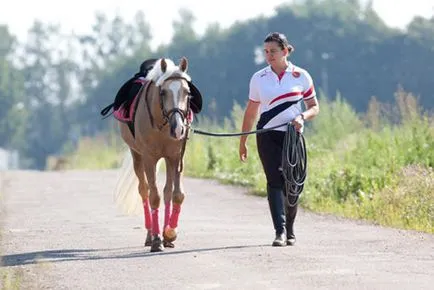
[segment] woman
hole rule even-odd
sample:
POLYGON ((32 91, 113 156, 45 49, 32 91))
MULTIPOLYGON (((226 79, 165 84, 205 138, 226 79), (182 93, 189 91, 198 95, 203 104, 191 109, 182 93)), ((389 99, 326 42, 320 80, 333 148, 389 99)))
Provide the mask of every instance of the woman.
MULTIPOLYGON (((288 42, 287 38, 281 33, 273 32, 266 36, 263 47, 268 66, 254 73, 250 81, 249 98, 244 116, 242 128, 243 132, 250 131, 260 110, 260 118, 257 124, 257 129, 268 128, 281 124, 292 122, 292 124, 298 132, 302 132, 305 121, 313 119, 319 112, 319 106, 311 76, 307 71, 289 62, 287 58, 294 49, 288 42), (306 110, 302 112, 301 99, 305 103, 306 110)), ((271 246, 295 245, 295 238, 293 226, 297 211, 297 206, 284 205, 284 180, 280 170, 286 125, 256 135, 257 147, 259 155, 267 181, 267 194, 276 236, 271 246)), ((240 160, 244 162, 247 158, 248 152, 246 145, 247 135, 240 137, 239 152, 240 160)))

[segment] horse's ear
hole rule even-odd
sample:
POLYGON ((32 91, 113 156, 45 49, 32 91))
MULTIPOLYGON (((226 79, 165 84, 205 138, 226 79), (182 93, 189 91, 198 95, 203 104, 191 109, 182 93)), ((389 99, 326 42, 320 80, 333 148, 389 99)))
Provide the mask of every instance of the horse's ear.
POLYGON ((161 69, 162 73, 165 73, 167 68, 167 63, 163 57, 161 60, 161 69))
POLYGON ((186 57, 182 57, 180 61, 179 68, 180 68, 182 72, 186 72, 188 68, 188 61, 186 57))

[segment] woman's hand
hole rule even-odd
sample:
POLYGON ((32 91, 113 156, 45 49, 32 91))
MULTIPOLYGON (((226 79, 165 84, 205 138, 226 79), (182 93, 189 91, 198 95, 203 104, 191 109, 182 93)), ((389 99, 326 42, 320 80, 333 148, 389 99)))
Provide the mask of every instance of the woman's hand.
POLYGON ((299 115, 292 121, 292 125, 295 127, 296 131, 301 133, 303 132, 304 120, 303 115, 301 114, 299 115))
MULTIPOLYGON (((252 127, 259 110, 259 102, 255 102, 251 100, 249 100, 244 114, 242 128, 242 132, 246 132, 250 131, 252 127)), ((246 144, 247 139, 247 135, 244 135, 240 137, 239 153, 239 157, 242 162, 245 162, 247 158, 247 152, 248 152, 246 144)))
POLYGON ((248 150, 246 144, 246 143, 241 141, 240 143, 239 150, 239 156, 241 161, 244 162, 246 161, 247 157, 248 150))

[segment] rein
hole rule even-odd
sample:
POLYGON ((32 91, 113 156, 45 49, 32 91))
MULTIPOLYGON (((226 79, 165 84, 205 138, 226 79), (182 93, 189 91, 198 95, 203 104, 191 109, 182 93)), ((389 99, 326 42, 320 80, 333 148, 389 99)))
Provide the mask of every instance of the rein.
POLYGON ((198 129, 190 128, 190 130, 194 133, 202 135, 217 137, 231 137, 247 135, 254 134, 258 134, 262 133, 281 127, 285 126, 289 123, 282 123, 282 124, 270 127, 271 128, 265 128, 252 131, 243 132, 237 133, 216 133, 208 132, 198 129))

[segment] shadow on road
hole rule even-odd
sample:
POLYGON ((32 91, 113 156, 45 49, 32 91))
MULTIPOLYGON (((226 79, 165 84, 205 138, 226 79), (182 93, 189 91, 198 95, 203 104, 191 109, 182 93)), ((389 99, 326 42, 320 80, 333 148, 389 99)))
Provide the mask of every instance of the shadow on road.
POLYGON ((94 260, 119 259, 123 259, 158 256, 173 255, 187 254, 191 253, 208 252, 227 250, 231 250, 262 247, 267 247, 270 245, 247 245, 245 246, 231 246, 208 248, 204 248, 185 250, 177 250, 167 249, 163 252, 149 252, 149 247, 113 248, 115 249, 66 249, 34 252, 6 255, 0 257, 0 267, 4 267, 24 265, 43 263, 52 263, 73 261, 94 260))

